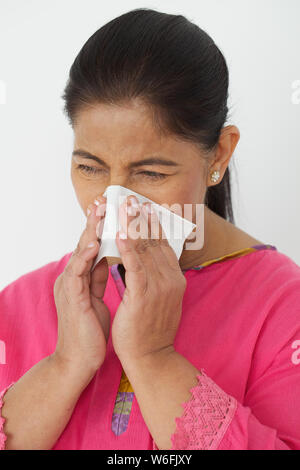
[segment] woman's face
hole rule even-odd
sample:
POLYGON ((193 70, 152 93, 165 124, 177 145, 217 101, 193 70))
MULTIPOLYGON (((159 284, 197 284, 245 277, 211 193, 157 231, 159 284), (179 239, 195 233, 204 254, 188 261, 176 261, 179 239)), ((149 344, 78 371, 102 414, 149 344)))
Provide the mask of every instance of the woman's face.
MULTIPOLYGON (((120 185, 139 193, 159 204, 168 204, 168 207, 178 203, 182 208, 182 217, 184 213, 183 204, 203 203, 206 189, 208 161, 207 157, 201 159, 201 150, 194 144, 181 141, 174 136, 162 135, 153 123, 149 109, 139 102, 132 102, 128 105, 120 106, 98 104, 81 112, 74 127, 74 151, 72 157, 71 176, 78 201, 85 214, 87 207, 98 195, 103 194, 108 185, 120 185), (161 162, 155 162, 159 158, 161 162)), ((114 257, 112 263, 117 262, 114 257)))

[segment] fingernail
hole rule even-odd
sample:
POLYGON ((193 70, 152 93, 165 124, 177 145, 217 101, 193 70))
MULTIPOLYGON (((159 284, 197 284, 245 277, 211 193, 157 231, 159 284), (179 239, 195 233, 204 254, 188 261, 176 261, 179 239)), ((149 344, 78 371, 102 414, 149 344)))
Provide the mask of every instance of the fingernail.
POLYGON ((96 210, 96 216, 103 216, 106 210, 106 207, 102 204, 98 206, 96 210))
POLYGON ((87 208, 87 211, 86 212, 88 217, 91 213, 92 211, 92 204, 89 204, 87 208))
POLYGON ((153 208, 151 204, 152 203, 147 203, 145 207, 147 212, 149 213, 153 213, 153 208))
POLYGON ((143 204, 142 206, 144 214, 146 215, 144 216, 148 216, 148 214, 153 212, 152 207, 148 206, 147 204, 143 204))
POLYGON ((95 242, 91 242, 86 246, 89 248, 91 248, 95 246, 95 242))
POLYGON ((94 203, 95 205, 99 206, 100 204, 100 202, 96 199, 95 198, 94 203))
POLYGON ((119 233, 119 238, 122 239, 127 239, 127 234, 125 232, 121 231, 119 233))
POLYGON ((132 206, 128 205, 126 206, 126 210, 128 214, 128 215, 132 216, 137 215, 137 211, 135 207, 131 205, 132 206))
POLYGON ((130 203, 131 203, 132 207, 137 208, 139 208, 139 203, 135 197, 134 195, 133 197, 129 199, 130 203))

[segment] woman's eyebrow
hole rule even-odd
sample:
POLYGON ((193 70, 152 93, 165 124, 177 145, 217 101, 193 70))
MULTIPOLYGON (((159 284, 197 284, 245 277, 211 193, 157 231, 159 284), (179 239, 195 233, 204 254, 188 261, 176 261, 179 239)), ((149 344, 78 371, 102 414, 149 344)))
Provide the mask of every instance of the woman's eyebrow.
MULTIPOLYGON (((134 162, 131 162, 128 166, 130 169, 145 165, 157 165, 172 166, 177 167, 182 165, 172 160, 167 160, 160 156, 152 156, 154 157, 149 157, 145 159, 134 162)), ((74 150, 72 153, 73 156, 77 155, 87 159, 90 159, 95 161, 103 165, 107 168, 109 168, 105 161, 98 157, 86 151, 79 149, 78 150, 74 150)))
POLYGON ((100 164, 101 164, 107 168, 109 168, 105 161, 94 155, 86 151, 79 149, 78 150, 74 150, 72 153, 73 156, 80 156, 84 158, 94 160, 100 164))

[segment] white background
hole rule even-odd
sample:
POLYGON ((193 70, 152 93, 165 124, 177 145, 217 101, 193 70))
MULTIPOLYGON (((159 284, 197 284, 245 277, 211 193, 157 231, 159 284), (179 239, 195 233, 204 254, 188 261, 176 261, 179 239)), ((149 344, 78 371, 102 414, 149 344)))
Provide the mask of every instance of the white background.
POLYGON ((106 22, 133 8, 146 7, 173 14, 182 14, 205 30, 215 41, 225 56, 230 70, 230 118, 228 123, 237 125, 242 135, 233 157, 236 169, 233 195, 236 225, 263 242, 274 245, 300 265, 299 221, 300 195, 300 104, 292 103, 293 83, 300 79, 300 0, 220 0, 170 1, 164 0, 149 2, 132 1, 66 0, 0 0, 0 79, 6 88, 6 102, 0 103, 0 148, 1 254, 0 289, 22 275, 60 258, 74 249, 85 226, 85 217, 77 201, 70 179, 70 165, 73 146, 73 134, 62 111, 63 103, 61 96, 73 61, 86 40, 106 22))

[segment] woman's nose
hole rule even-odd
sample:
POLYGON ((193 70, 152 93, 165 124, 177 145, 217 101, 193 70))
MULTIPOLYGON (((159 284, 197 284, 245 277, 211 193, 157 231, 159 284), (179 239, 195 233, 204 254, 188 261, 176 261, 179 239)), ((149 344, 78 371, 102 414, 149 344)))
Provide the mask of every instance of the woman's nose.
POLYGON ((109 185, 119 185, 124 187, 128 187, 127 185, 129 184, 128 177, 125 175, 112 175, 109 180, 109 185))

